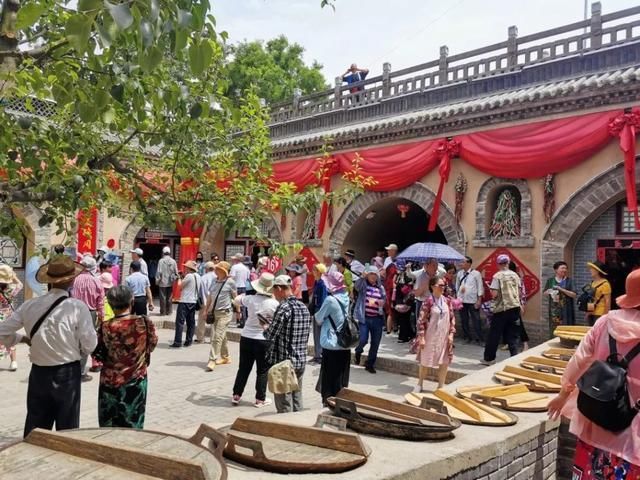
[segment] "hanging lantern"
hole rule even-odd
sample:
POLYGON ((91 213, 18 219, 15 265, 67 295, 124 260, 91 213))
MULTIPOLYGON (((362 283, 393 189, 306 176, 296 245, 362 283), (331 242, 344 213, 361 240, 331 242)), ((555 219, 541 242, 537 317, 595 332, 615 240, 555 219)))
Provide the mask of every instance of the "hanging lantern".
POLYGON ((406 218, 406 216, 410 209, 410 206, 406 204, 399 204, 398 203, 397 208, 400 213, 401 218, 406 218))

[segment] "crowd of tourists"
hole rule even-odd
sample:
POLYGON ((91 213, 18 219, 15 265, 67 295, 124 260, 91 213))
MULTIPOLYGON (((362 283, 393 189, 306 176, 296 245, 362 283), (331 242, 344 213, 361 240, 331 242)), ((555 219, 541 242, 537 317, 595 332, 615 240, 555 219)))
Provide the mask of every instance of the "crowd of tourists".
MULTIPOLYGON (((205 342, 208 325, 211 339, 206 370, 210 372, 232 363, 226 332, 233 319, 242 328, 237 372, 230 399, 231 406, 240 404, 252 369, 256 368, 254 405, 259 408, 274 404, 279 414, 303 409, 302 385, 307 364, 320 364, 320 374, 315 388, 324 403, 349 384, 351 364, 360 365, 365 354, 364 369, 375 375, 378 350, 384 333, 414 352, 420 369, 415 391, 422 391, 428 369, 435 369, 439 388, 445 385, 449 365, 453 361, 456 332, 462 341, 484 345, 483 365, 494 364, 501 344, 514 356, 529 345, 523 318, 527 296, 518 266, 504 253, 496 258, 496 272, 487 284, 469 256, 458 265, 440 264, 436 258, 426 258, 418 265, 398 259, 398 246, 392 243, 363 264, 350 249, 337 256, 327 252, 309 271, 307 258, 298 256, 277 275, 267 271, 268 257, 258 258, 255 267, 242 254, 232 255, 230 264, 213 254, 210 262, 204 262, 202 252, 179 267, 166 246, 154 272, 160 296, 160 315, 171 315, 174 286, 180 290, 172 348, 182 348, 205 342), (345 345, 343 332, 350 322, 357 323, 356 341, 345 345), (307 362, 309 338, 313 337, 313 353, 307 362), (267 389, 273 393, 273 401, 267 397, 267 389)), ((49 286, 47 294, 28 301, 14 310, 14 303, 23 285, 9 266, 0 264, 0 344, 13 372, 18 368, 14 345, 28 343, 32 365, 28 386, 25 437, 33 428, 66 429, 79 427, 81 382, 92 380, 89 371, 100 372, 98 419, 101 427, 144 428, 147 393, 147 371, 158 337, 147 312, 154 309, 149 271, 140 248, 134 249, 128 275, 120 282, 105 246, 94 255, 86 254, 76 263, 57 246, 50 260, 37 271, 36 280, 49 286)), ((626 462, 627 468, 639 470, 640 424, 635 418, 640 402, 633 406, 640 393, 640 362, 632 363, 640 336, 640 271, 632 272, 627 279, 626 294, 616 300, 619 310, 612 310, 612 291, 605 264, 596 260, 587 264, 592 280, 578 292, 569 274, 566 262, 555 263, 553 276, 546 281, 543 294, 550 296, 548 316, 550 333, 560 324, 575 325, 577 307, 592 327, 564 372, 561 394, 550 403, 550 415, 571 417, 571 429, 579 438, 577 450, 581 459, 606 455, 609 462, 626 462), (614 430, 580 406, 581 385, 599 361, 609 362, 619 357, 629 379, 624 392, 631 409, 624 429, 614 430)))

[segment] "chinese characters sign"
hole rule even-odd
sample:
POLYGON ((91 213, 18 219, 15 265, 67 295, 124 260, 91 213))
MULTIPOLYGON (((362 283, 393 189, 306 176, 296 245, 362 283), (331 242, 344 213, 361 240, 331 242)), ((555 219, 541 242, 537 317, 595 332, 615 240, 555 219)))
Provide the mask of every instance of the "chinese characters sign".
POLYGON ((97 247, 97 228, 98 212, 96 208, 90 208, 92 209, 78 211, 77 216, 78 231, 77 236, 77 251, 81 254, 88 253, 95 254, 97 247))

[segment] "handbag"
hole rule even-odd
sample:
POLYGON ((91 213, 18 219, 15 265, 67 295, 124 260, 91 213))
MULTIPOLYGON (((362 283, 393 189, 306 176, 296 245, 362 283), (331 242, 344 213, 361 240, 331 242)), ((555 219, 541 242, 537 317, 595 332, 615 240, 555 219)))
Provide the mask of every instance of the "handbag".
POLYGON ((210 312, 208 312, 206 316, 205 323, 209 325, 213 324, 215 320, 215 314, 214 314, 216 307, 218 299, 222 290, 226 284, 228 280, 227 278, 224 282, 218 291, 215 298, 213 306, 210 312))
POLYGON ((269 391, 275 394, 285 394, 298 391, 301 389, 292 363, 290 359, 287 359, 274 365, 268 370, 268 387, 269 391))

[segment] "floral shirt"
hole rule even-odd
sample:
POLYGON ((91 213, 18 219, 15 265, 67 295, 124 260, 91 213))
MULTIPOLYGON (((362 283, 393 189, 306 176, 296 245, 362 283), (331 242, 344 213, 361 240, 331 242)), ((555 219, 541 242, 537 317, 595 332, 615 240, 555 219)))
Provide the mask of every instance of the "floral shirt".
POLYGON ((103 363, 100 379, 100 383, 115 387, 119 387, 135 379, 145 377, 147 373, 147 348, 149 355, 155 348, 158 341, 155 327, 152 321, 141 316, 128 316, 103 322, 98 333, 98 346, 95 354, 103 363))
POLYGON ((12 303, 15 298, 20 292, 23 286, 21 282, 17 284, 10 284, 4 291, 0 292, 0 321, 3 321, 11 315, 13 311, 12 303))

